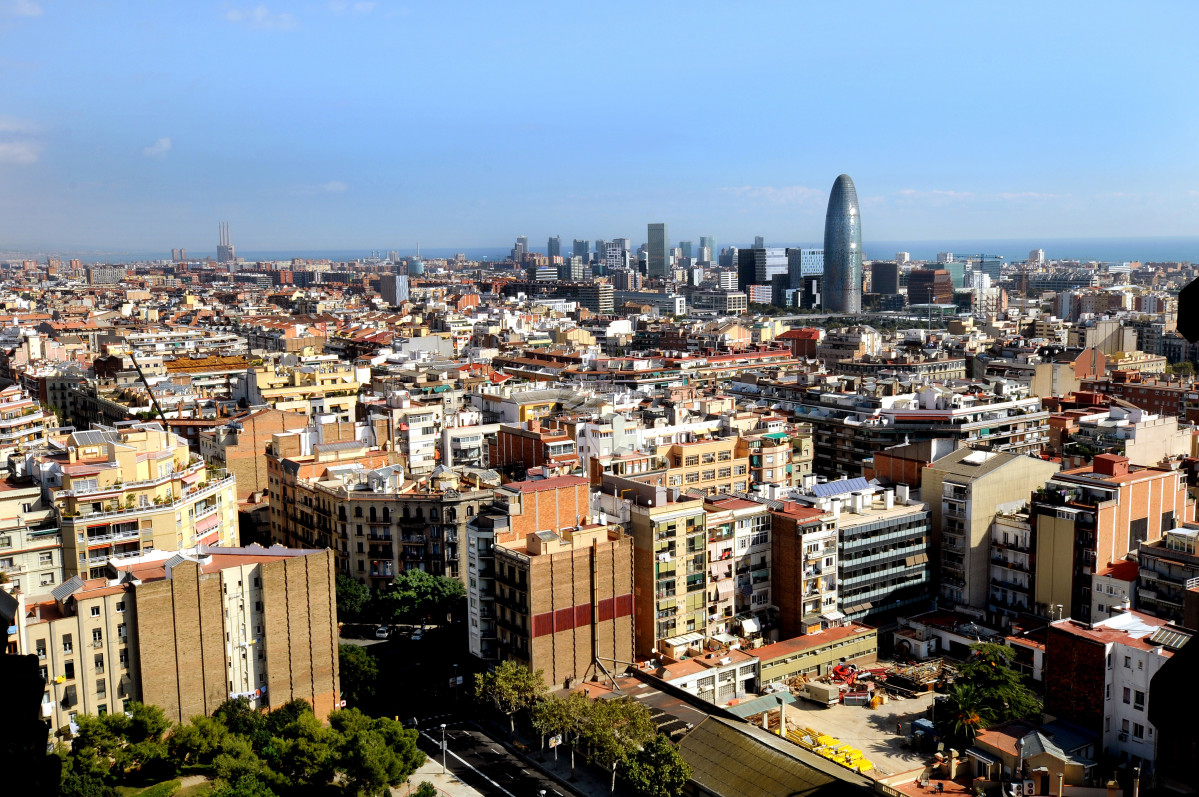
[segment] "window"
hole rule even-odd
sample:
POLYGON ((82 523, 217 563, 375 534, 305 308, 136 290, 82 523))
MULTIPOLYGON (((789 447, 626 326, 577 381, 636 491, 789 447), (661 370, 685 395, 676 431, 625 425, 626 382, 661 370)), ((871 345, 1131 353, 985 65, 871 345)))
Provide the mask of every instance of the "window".
POLYGON ((63 652, 68 654, 73 652, 73 639, 71 634, 63 634, 62 640, 63 652))
POLYGON ((100 606, 91 606, 90 609, 90 616, 94 618, 100 616, 100 606))
POLYGON ((118 601, 115 606, 115 611, 118 613, 123 613, 125 610, 125 605, 124 601, 118 601))
MULTIPOLYGON (((49 586, 55 583, 55 573, 45 573, 40 576, 40 586, 49 586)), ((19 584, 15 584, 14 587, 19 586, 19 584)))
POLYGON ((1105 700, 1111 700, 1111 684, 1105 684, 1105 700))
POLYGON ((94 645, 98 645, 102 643, 102 629, 98 628, 92 630, 92 641, 94 645))
POLYGON ((1145 729, 1143 725, 1134 723, 1133 726, 1133 737, 1139 739, 1144 738, 1144 733, 1145 729))
POLYGON ((104 673, 104 659, 103 654, 97 654, 94 659, 94 669, 96 673, 104 673))
POLYGON ((1122 702, 1125 704, 1130 704, 1131 700, 1131 689, 1128 687, 1123 687, 1123 698, 1122 702))
POLYGON ((45 640, 35 640, 35 650, 36 654, 39 659, 46 659, 46 645, 45 640))
POLYGON ((118 639, 122 642, 126 641, 127 636, 126 625, 122 623, 117 625, 117 629, 118 639))
POLYGON ((1134 694, 1134 709, 1139 710, 1144 710, 1145 698, 1145 693, 1141 691, 1136 691, 1134 694))
POLYGON ((53 563, 53 556, 52 552, 40 552, 39 555, 39 565, 48 565, 53 563))
POLYGON ((128 664, 128 653, 127 649, 123 648, 119 650, 118 656, 119 658, 119 663, 122 668, 127 668, 128 664))
MULTIPOLYGON (((97 708, 98 716, 103 716, 107 714, 107 704, 99 704, 97 708)), ((98 694, 103 694, 103 691, 98 694)))
POLYGON ((1124 667, 1130 669, 1131 669, 1131 656, 1124 656, 1124 667))
POLYGON ((96 679, 96 692, 97 696, 104 696, 106 693, 106 681, 103 679, 96 679))
POLYGON ((74 665, 73 661, 66 661, 64 664, 64 674, 65 678, 69 680, 74 678, 74 665))

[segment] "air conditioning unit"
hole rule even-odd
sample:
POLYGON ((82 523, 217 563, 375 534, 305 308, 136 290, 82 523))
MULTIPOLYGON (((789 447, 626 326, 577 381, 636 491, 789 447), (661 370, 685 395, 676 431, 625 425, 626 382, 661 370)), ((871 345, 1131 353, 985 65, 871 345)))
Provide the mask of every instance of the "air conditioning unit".
POLYGON ((1118 734, 1118 739, 1123 742, 1128 740, 1128 735, 1126 732, 1122 732, 1118 734))

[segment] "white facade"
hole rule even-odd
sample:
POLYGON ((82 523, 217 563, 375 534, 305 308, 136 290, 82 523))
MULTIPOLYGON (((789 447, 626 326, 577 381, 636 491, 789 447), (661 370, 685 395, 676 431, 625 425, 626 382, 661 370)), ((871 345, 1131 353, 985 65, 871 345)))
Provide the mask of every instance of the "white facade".
MULTIPOLYGON (((1129 644, 1115 643, 1108 645, 1107 666, 1105 681, 1105 702, 1103 738, 1103 748, 1110 755, 1118 757, 1123 753, 1149 761, 1155 761, 1157 742, 1155 729, 1148 719, 1149 688, 1151 679, 1168 659, 1167 651, 1157 645, 1149 649, 1129 644)), ((1105 622, 1120 622, 1119 617, 1105 622)))

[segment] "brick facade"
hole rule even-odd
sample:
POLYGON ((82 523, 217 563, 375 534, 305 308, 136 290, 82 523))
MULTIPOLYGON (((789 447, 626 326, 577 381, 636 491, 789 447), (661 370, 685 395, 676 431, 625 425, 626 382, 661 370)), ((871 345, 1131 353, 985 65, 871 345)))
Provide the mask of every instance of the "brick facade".
POLYGON ((1050 625, 1047 632, 1045 663, 1045 713, 1095 731, 1103 727, 1106 662, 1104 645, 1050 625))

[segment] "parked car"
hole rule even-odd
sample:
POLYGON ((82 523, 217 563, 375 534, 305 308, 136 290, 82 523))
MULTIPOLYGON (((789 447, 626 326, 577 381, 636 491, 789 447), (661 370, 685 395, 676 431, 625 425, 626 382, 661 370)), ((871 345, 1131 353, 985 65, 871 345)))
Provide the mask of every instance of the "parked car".
POLYGON ((412 633, 411 638, 412 641, 420 641, 423 637, 423 631, 418 629, 412 633))
POLYGON ((385 639, 389 638, 390 634, 390 628, 386 625, 381 625, 375 630, 375 635, 376 639, 385 639))

